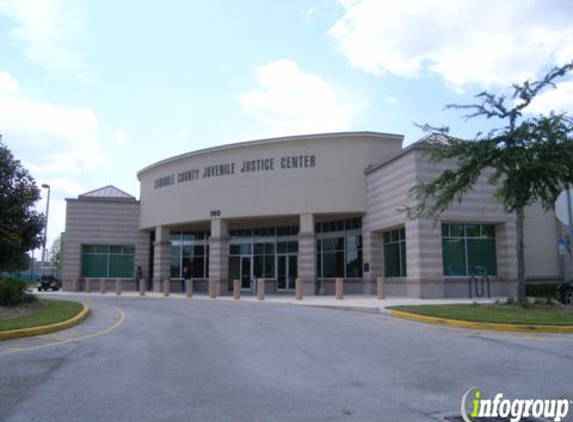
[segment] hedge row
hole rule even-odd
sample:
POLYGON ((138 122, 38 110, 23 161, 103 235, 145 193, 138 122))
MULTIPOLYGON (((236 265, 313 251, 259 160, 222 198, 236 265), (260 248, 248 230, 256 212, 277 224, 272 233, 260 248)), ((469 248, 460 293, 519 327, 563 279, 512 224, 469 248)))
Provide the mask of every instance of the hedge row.
POLYGON ((18 280, 0 279, 0 306, 13 306, 25 303, 29 303, 35 301, 36 297, 28 291, 28 283, 18 280))

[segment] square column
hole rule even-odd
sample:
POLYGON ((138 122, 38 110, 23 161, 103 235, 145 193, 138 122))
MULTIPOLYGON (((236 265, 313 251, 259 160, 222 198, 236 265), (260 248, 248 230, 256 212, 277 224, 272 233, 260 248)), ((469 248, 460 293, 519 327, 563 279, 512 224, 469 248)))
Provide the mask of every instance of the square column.
POLYGON ((159 225, 155 230, 154 255, 153 282, 153 291, 162 291, 162 281, 166 279, 170 279, 171 271, 171 243, 169 238, 170 232, 168 228, 159 225))
POLYGON ((445 297, 445 289, 446 287, 443 272, 442 239, 441 230, 441 224, 437 224, 434 220, 425 219, 407 220, 405 224, 406 242, 406 262, 407 268, 406 291, 408 297, 425 298, 440 298, 445 297))
POLYGON ((362 240, 363 262, 363 294, 374 294, 376 291, 376 287, 377 277, 383 276, 383 249, 382 234, 373 232, 370 227, 368 215, 364 215, 362 219, 362 240))
POLYGON ((517 228, 515 219, 509 220, 504 223, 495 226, 496 234, 496 240, 498 279, 497 287, 492 282, 492 295, 498 295, 517 296, 517 255, 516 251, 517 237, 517 228))
POLYGON ((217 218, 211 220, 211 235, 209 238, 209 279, 217 284, 217 294, 229 294, 228 278, 229 248, 228 226, 227 221, 217 218))
POLYGON ((299 247, 298 248, 298 277, 302 280, 303 290, 303 295, 316 295, 316 242, 314 218, 314 214, 300 214, 300 232, 298 236, 299 247))

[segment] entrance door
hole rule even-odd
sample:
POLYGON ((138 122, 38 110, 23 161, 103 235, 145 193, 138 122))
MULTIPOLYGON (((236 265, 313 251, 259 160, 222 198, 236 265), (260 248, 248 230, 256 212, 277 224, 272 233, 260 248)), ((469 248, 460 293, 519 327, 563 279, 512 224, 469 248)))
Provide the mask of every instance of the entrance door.
POLYGON ((298 275, 298 255, 288 255, 288 264, 287 287, 288 290, 295 290, 295 282, 298 275))
POLYGON ((241 273, 240 277, 241 283, 241 290, 253 291, 251 264, 251 256, 241 256, 241 273))
POLYGON ((295 281, 297 277, 297 255, 277 255, 277 291, 287 291, 294 290, 295 286, 295 281))

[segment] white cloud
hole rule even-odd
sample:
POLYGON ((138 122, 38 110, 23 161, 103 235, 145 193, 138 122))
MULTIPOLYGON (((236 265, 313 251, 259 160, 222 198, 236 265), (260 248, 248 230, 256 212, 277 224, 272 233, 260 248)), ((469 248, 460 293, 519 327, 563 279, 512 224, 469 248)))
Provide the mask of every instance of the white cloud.
POLYGON ((176 132, 176 137, 181 139, 188 138, 190 134, 190 132, 189 131, 185 129, 182 129, 176 132))
POLYGON ((311 22, 313 17, 318 10, 319 6, 318 5, 314 5, 307 9, 307 11, 305 15, 305 20, 307 23, 311 22))
POLYGON ((25 98, 20 92, 0 94, 0 129, 5 141, 36 177, 49 172, 55 174, 78 174, 85 170, 92 170, 98 167, 102 159, 102 148, 98 136, 98 124, 94 113, 91 109, 79 107, 69 107, 38 100, 25 98))
POLYGON ((302 71, 293 60, 283 59, 268 63, 255 69, 260 88, 247 91, 239 96, 239 100, 246 112, 271 129, 272 135, 279 136, 313 132, 342 131, 350 129, 355 118, 366 105, 348 97, 337 90, 320 76, 302 71))
POLYGON ((76 197, 81 194, 87 191, 83 186, 78 183, 76 179, 73 179, 69 177, 58 177, 54 178, 43 178, 38 181, 38 185, 47 184, 50 186, 51 191, 51 195, 55 195, 55 197, 64 198, 71 198, 76 197))
POLYGON ((84 78, 90 73, 87 65, 86 65, 78 47, 78 42, 85 39, 85 29, 87 25, 80 10, 83 2, 76 0, 0 0, 0 13, 5 15, 14 21, 16 25, 7 34, 13 43, 23 47, 25 55, 30 61, 39 65, 48 70, 69 73, 84 78))
POLYGON ((344 7, 344 14, 329 31, 352 65, 372 74, 380 74, 387 72, 404 77, 416 77, 426 70, 441 75, 448 85, 457 90, 463 89, 467 84, 474 83, 482 86, 507 85, 513 82, 520 82, 538 73, 544 66, 563 63, 573 58, 573 9, 568 1, 554 0, 443 0, 438 2, 431 0, 411 0, 400 2, 381 2, 377 0, 337 0, 344 7))
POLYGON ((129 136, 128 132, 124 129, 120 129, 116 130, 114 135, 115 143, 120 146, 126 146, 129 141, 129 136))
POLYGON ((394 97, 390 96, 386 96, 384 99, 385 102, 390 105, 394 105, 399 101, 394 97))
POLYGON ((528 113, 542 114, 546 114, 553 110, 557 113, 566 112, 573 115, 573 81, 567 81, 556 84, 556 89, 550 89, 545 91, 534 99, 527 109, 528 113))
POLYGON ((15 92, 19 90, 19 86, 17 80, 14 78, 9 74, 5 72, 0 71, 0 92, 15 92))

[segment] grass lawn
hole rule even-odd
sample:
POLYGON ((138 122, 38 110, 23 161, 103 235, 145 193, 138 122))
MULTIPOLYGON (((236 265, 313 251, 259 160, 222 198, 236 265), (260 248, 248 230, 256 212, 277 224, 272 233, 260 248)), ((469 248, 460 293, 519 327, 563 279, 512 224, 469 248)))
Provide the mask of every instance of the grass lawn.
POLYGON ((497 323, 535 325, 558 325, 562 326, 573 325, 573 309, 561 305, 547 306, 543 306, 531 305, 527 308, 516 305, 494 304, 473 304, 465 305, 462 304, 458 305, 431 305, 409 306, 400 306, 390 307, 391 310, 403 311, 426 316, 467 321, 497 323))
POLYGON ((0 320, 0 331, 4 331, 11 330, 34 327, 60 322, 67 320, 75 316, 83 309, 83 304, 76 302, 62 301, 58 300, 44 299, 45 306, 38 307, 33 313, 23 316, 0 320))

